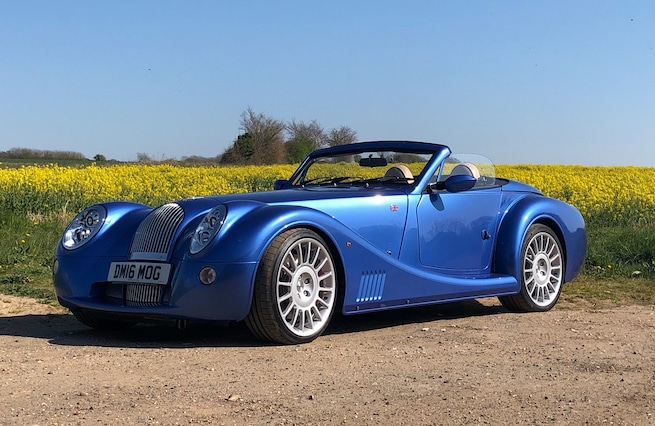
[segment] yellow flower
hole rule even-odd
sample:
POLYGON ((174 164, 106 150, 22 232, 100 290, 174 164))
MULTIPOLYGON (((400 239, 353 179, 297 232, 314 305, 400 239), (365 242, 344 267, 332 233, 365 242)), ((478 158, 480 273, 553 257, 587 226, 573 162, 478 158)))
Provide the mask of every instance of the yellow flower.
MULTIPOLYGON (((132 201, 153 206, 187 197, 249 192, 255 190, 271 190, 274 179, 289 178, 297 165, 245 166, 241 167, 203 166, 192 167, 165 165, 122 164, 111 166, 61 166, 60 165, 26 166, 18 168, 0 168, 0 208, 28 214, 54 214, 65 218, 91 204, 114 200, 132 201)), ((610 220, 644 224, 655 223, 655 167, 601 167, 557 165, 496 165, 495 176, 518 180, 535 186, 546 195, 563 200, 577 207, 586 219, 599 215, 610 220)), ((329 175, 331 165, 326 164, 321 172, 329 175)), ((32 219, 35 226, 41 221, 32 219)))

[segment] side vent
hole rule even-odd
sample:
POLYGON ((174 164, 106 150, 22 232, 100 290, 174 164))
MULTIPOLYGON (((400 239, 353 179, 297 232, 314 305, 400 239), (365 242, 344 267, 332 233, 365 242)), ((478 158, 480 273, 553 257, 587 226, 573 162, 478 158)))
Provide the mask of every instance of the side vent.
POLYGON ((364 271, 360 281, 359 291, 356 300, 357 303, 366 302, 370 302, 380 300, 382 297, 386 277, 386 273, 383 271, 364 271))

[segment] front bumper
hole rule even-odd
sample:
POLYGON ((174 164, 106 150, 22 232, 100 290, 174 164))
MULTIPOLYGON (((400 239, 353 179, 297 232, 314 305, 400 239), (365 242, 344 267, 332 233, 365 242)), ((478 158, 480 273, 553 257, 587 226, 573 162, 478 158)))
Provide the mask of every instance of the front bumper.
POLYGON ((161 286, 139 284, 113 283, 106 280, 111 262, 125 260, 116 258, 102 257, 95 258, 70 256, 57 256, 58 265, 53 275, 55 291, 60 304, 72 310, 85 309, 111 314, 123 315, 138 318, 185 319, 220 321, 239 321, 244 319, 249 312, 252 299, 252 289, 258 262, 230 263, 218 263, 210 264, 202 262, 180 261, 172 263, 173 271, 169 283, 161 286), (208 266, 214 268, 217 274, 216 282, 203 286, 198 277, 201 269, 208 266), (147 300, 134 301, 133 297, 125 297, 136 292, 148 293, 147 300))

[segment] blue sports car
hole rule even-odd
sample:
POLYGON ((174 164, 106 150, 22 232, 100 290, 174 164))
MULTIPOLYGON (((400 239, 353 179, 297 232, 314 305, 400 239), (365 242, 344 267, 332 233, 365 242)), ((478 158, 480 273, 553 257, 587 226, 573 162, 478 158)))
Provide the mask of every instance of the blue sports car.
POLYGON ((586 232, 582 215, 569 204, 547 197, 530 185, 496 177, 492 163, 480 156, 453 154, 447 146, 420 142, 385 141, 356 143, 317 150, 308 156, 288 180, 276 180, 273 191, 183 199, 154 208, 130 202, 111 202, 94 205, 80 212, 69 224, 57 248, 53 271, 54 285, 59 302, 87 326, 100 329, 121 329, 145 320, 170 319, 182 328, 189 320, 245 322, 254 335, 265 340, 285 344, 309 342, 324 332, 336 310, 345 315, 494 296, 510 311, 547 311, 556 304, 564 283, 574 279, 582 267, 586 249, 586 232))

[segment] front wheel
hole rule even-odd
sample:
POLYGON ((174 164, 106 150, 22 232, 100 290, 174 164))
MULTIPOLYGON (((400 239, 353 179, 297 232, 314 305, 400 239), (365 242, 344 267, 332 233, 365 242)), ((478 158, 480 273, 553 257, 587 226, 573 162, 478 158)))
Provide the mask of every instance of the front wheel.
POLYGON ((542 311, 550 310, 556 303, 560 296, 563 282, 564 270, 564 263, 562 246, 556 234, 547 226, 540 224, 535 224, 529 228, 521 248, 521 289, 519 294, 499 297, 501 304, 510 311, 519 312, 542 311))
POLYGON ((335 263, 327 245, 319 235, 309 229, 292 229, 277 236, 267 249, 262 259, 256 276, 252 307, 246 319, 246 323, 253 334, 262 339, 284 344, 294 344, 312 341, 325 330, 335 310, 337 291, 337 281, 335 263))

